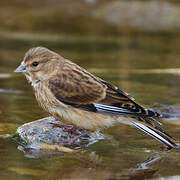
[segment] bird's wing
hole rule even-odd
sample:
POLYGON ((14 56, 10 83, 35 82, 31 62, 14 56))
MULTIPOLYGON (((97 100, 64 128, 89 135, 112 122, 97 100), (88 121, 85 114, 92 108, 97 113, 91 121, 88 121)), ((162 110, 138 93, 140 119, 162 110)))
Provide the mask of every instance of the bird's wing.
POLYGON ((154 117, 158 116, 158 114, 149 110, 148 110, 136 103, 132 97, 118 88, 107 82, 106 82, 99 78, 94 76, 79 66, 67 60, 64 65, 60 72, 50 79, 49 83, 49 87, 51 91, 57 99, 67 104, 88 110, 99 112, 110 113, 118 113, 135 115, 142 116, 154 117))
POLYGON ((157 113, 145 108, 137 103, 136 104, 135 99, 125 92, 121 90, 117 87, 105 81, 101 80, 102 83, 106 85, 107 89, 106 90, 106 96, 101 102, 101 103, 110 105, 111 106, 118 108, 121 108, 129 110, 129 111, 138 114, 136 115, 141 115, 145 117, 157 117, 161 116, 157 113))
POLYGON ((49 80, 49 87, 51 91, 57 99, 64 102, 65 103, 82 105, 83 104, 90 104, 101 101, 101 100, 105 98, 106 94, 106 89, 107 89, 106 85, 98 81, 98 79, 77 65, 68 61, 67 60, 61 71, 49 80))

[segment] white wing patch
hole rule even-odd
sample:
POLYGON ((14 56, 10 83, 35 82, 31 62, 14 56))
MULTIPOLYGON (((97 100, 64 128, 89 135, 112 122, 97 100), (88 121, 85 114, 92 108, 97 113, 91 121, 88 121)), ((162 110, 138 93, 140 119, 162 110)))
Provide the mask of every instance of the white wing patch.
POLYGON ((94 105, 98 112, 112 113, 116 113, 117 115, 117 113, 122 114, 132 114, 133 116, 134 112, 132 112, 126 109, 118 107, 110 106, 109 105, 97 104, 95 103, 94 105))

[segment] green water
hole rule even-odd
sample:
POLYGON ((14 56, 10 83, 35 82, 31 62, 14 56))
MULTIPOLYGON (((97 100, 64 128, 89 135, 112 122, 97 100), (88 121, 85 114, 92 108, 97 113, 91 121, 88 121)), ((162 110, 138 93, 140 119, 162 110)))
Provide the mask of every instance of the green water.
MULTIPOLYGON (((14 74, 13 71, 18 65, 27 49, 34 46, 45 46, 59 53, 63 56, 77 63, 98 76, 117 85, 122 89, 131 94, 139 103, 149 106, 156 102, 163 104, 180 106, 180 70, 176 69, 180 67, 180 36, 176 35, 164 35, 160 36, 148 35, 126 36, 115 38, 73 38, 50 36, 41 36, 10 34, 0 34, 0 125, 0 155, 1 159, 0 168, 0 179, 4 179, 8 180, 13 179, 23 180, 36 179, 49 179, 47 180, 59 179, 151 179, 171 177, 180 178, 180 154, 179 150, 173 150, 168 152, 163 150, 161 144, 134 128, 128 126, 122 125, 110 128, 103 132, 107 137, 103 140, 88 147, 86 152, 80 156, 65 154, 61 156, 34 158, 28 158, 23 152, 18 150, 18 145, 10 138, 4 138, 3 135, 8 134, 14 134, 18 126, 31 121, 46 117, 47 113, 42 110, 38 105, 34 97, 32 89, 23 76, 14 74), (93 157, 92 163, 87 157, 93 157)), ((171 134, 179 140, 180 138, 180 126, 169 123, 165 123, 163 127, 171 134)))

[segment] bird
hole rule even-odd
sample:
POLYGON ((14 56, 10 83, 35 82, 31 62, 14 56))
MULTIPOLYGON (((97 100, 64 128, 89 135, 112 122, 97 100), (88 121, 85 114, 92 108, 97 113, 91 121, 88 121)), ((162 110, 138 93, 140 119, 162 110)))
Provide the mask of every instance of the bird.
POLYGON ((22 61, 18 67, 16 68, 14 72, 19 73, 23 73, 28 81, 32 86, 37 100, 41 107, 56 119, 68 125, 72 125, 92 132, 120 124, 125 124, 133 126, 141 130, 154 138, 163 144, 168 149, 176 148, 177 144, 175 139, 165 131, 159 127, 162 114, 146 108, 137 103, 133 97, 116 86, 92 74, 83 68, 53 51, 45 47, 33 47, 26 52, 22 61))

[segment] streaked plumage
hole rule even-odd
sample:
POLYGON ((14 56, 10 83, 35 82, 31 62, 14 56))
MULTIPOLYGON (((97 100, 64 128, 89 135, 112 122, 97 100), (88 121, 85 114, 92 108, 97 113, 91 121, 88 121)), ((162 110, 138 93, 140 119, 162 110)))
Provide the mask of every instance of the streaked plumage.
POLYGON ((67 124, 72 124, 78 127, 93 131, 99 129, 109 127, 116 124, 121 123, 132 125, 136 127, 155 138, 170 148, 176 147, 175 140, 167 133, 158 127, 156 124, 160 115, 157 113, 147 109, 136 103, 132 97, 115 86, 93 75, 74 63, 66 59, 54 52, 42 47, 37 47, 29 50, 25 55, 24 59, 21 64, 16 70, 15 72, 23 72, 28 80, 32 85, 34 89, 36 98, 42 107, 57 119, 67 124))

